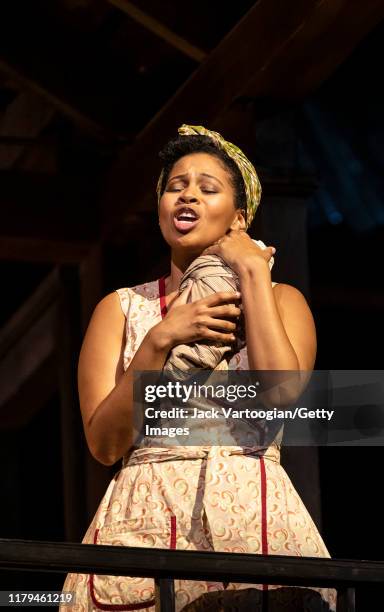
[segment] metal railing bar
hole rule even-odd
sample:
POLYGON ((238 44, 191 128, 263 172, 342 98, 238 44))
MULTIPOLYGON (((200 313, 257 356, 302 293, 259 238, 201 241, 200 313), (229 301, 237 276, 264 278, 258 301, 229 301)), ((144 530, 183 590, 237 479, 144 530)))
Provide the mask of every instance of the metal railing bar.
POLYGON ((264 583, 296 586, 349 587, 384 582, 384 561, 346 560, 311 557, 299 557, 234 553, 188 551, 87 544, 0 539, 0 568, 29 571, 87 573, 195 580, 222 579, 230 582, 247 583, 264 583))

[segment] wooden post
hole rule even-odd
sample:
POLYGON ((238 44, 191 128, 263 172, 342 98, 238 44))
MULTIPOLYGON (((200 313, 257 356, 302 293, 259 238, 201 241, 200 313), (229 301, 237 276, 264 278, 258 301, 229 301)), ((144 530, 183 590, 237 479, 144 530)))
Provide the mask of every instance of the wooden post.
POLYGON ((77 266, 63 266, 59 271, 60 292, 57 325, 57 360, 59 376, 59 386, 61 411, 62 452, 63 474, 63 492, 65 531, 67 540, 75 542, 82 538, 86 524, 86 507, 84 497, 84 463, 85 441, 82 432, 82 422, 79 408, 76 379, 76 369, 80 343, 79 279, 77 266))
POLYGON ((337 598, 337 612, 355 612, 356 609, 355 604, 355 588, 345 588, 343 589, 339 588, 337 598))
POLYGON ((155 607, 155 612, 175 612, 175 604, 174 583, 174 579, 161 579, 155 578, 155 596, 156 600, 155 607))

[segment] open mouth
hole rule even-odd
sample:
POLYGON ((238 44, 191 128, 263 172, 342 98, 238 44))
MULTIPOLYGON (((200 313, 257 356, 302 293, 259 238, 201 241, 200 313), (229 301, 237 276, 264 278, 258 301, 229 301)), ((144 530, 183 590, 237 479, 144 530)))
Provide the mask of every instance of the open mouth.
POLYGON ((189 231, 196 226, 199 220, 199 215, 192 209, 188 207, 182 207, 175 212, 174 219, 174 223, 175 227, 180 233, 185 233, 189 231))

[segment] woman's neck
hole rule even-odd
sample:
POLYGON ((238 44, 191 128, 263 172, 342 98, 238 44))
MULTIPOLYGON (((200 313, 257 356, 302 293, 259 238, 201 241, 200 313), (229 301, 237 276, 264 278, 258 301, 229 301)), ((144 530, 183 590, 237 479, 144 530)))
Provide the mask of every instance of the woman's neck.
POLYGON ((175 264, 173 260, 171 260, 171 264, 170 275, 166 279, 165 283, 165 287, 166 295, 177 293, 183 273, 183 271, 175 264))
POLYGON ((165 289, 166 295, 174 294, 178 293, 178 291, 181 279, 185 271, 196 256, 194 256, 188 260, 184 258, 182 260, 178 258, 172 252, 171 260, 171 264, 170 275, 166 278, 165 283, 165 289))

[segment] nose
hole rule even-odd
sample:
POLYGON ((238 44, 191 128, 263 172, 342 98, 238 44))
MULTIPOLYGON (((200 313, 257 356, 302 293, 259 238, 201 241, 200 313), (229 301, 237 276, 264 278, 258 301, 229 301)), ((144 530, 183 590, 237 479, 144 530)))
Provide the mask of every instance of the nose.
POLYGON ((196 192, 196 190, 190 184, 185 187, 185 188, 179 195, 178 201, 183 204, 188 203, 194 203, 198 202, 198 198, 196 192))
POLYGON ((190 192, 185 192, 179 195, 178 201, 181 203, 194 203, 198 202, 198 199, 195 194, 194 194, 190 192))

